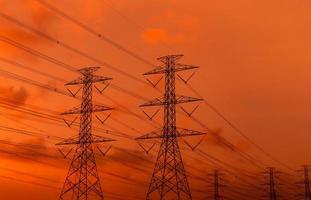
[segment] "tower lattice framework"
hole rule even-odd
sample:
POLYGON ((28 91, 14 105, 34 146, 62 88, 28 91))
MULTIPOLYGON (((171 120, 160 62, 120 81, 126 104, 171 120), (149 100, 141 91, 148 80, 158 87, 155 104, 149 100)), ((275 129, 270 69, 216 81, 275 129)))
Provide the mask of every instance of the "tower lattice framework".
POLYGON ((93 144, 113 141, 113 139, 97 136, 92 134, 92 113, 110 110, 113 108, 99 105, 93 105, 93 84, 98 82, 102 83, 112 78, 94 75, 99 68, 100 67, 91 67, 78 70, 82 76, 77 79, 64 85, 82 85, 82 94, 81 105, 61 114, 64 115, 71 115, 80 114, 80 122, 79 135, 76 137, 67 139, 57 144, 58 145, 76 145, 75 150, 69 169, 68 173, 59 198, 61 200, 65 200, 69 199, 76 200, 104 199, 104 197, 97 169, 95 157, 93 149, 93 144))
POLYGON ((302 170, 299 170, 297 171, 303 173, 304 180, 301 182, 297 182, 297 185, 301 186, 302 184, 304 187, 304 193, 303 195, 299 194, 296 196, 299 198, 303 196, 305 200, 311 200, 311 196, 310 183, 310 176, 309 178, 310 172, 310 165, 304 165, 302 170))
POLYGON ((266 184, 269 188, 269 194, 268 196, 269 200, 277 200, 279 196, 277 193, 276 188, 276 184, 277 186, 275 179, 275 175, 276 173, 274 168, 270 167, 268 167, 267 170, 266 174, 268 175, 268 183, 266 184))
POLYGON ((209 199, 218 200, 222 200, 227 198, 221 194, 222 192, 222 188, 226 186, 223 184, 224 180, 222 178, 224 174, 220 173, 222 172, 218 170, 215 170, 207 176, 211 177, 209 188, 212 188, 212 194, 209 199))
POLYGON ((221 200, 221 198, 219 188, 220 184, 219 183, 219 173, 216 169, 214 172, 214 200, 221 200))
POLYGON ((310 184, 309 173, 309 167, 311 166, 305 165, 304 168, 304 178, 305 194, 305 200, 311 200, 310 184))
POLYGON ((162 200, 166 199, 169 200, 173 199, 180 200, 191 200, 192 198, 180 150, 178 142, 178 137, 192 136, 206 134, 204 133, 183 128, 176 127, 176 105, 182 103, 193 102, 202 100, 203 99, 194 98, 175 94, 175 73, 181 71, 198 68, 197 66, 193 66, 176 63, 183 55, 170 55, 158 58, 164 65, 144 74, 144 75, 165 74, 165 89, 164 96, 150 101, 140 106, 142 107, 151 106, 164 106, 164 119, 162 128, 137 138, 139 140, 160 138, 162 140, 149 187, 146 199, 151 200, 159 199, 162 200))

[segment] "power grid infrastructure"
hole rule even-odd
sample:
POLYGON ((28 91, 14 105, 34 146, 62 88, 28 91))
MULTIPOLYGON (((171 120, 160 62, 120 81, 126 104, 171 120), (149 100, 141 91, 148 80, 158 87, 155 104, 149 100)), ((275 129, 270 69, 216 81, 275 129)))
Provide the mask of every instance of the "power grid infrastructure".
POLYGON ((66 84, 66 86, 75 85, 83 85, 78 91, 82 88, 82 101, 80 107, 75 107, 66 112, 62 113, 62 115, 71 115, 80 114, 80 127, 78 136, 72 138, 66 139, 56 145, 76 145, 75 152, 71 161, 70 167, 64 184, 59 199, 62 200, 73 199, 77 200, 104 199, 104 195, 101 186, 100 178, 99 177, 93 148, 93 144, 97 144, 105 142, 110 142, 115 140, 106 137, 98 136, 92 134, 92 113, 105 111, 114 109, 109 107, 100 105, 93 105, 93 91, 94 83, 103 83, 111 78, 95 75, 95 73, 100 67, 89 67, 78 70, 82 76, 66 84))
MULTIPOLYGON (((176 104, 199 101, 201 99, 175 95, 175 72, 197 68, 195 66, 183 65, 175 63, 182 55, 170 55, 158 59, 166 65, 144 75, 161 74, 165 74, 166 81, 164 98, 159 98, 141 106, 164 106, 164 119, 163 128, 136 139, 162 139, 161 145, 146 199, 191 199, 192 197, 178 144, 178 137, 200 135, 200 132, 176 127, 176 104), (157 190, 159 194, 155 194, 157 190)), ((66 85, 83 84, 83 89, 82 102, 80 108, 75 108, 67 112, 62 115, 81 114, 80 121, 80 131, 78 137, 68 139, 56 144, 60 146, 76 145, 75 153, 61 194, 60 199, 103 199, 104 195, 101 188, 92 146, 99 143, 113 141, 112 139, 93 135, 91 131, 92 129, 92 113, 109 110, 112 108, 101 106, 94 106, 92 100, 92 84, 104 82, 110 79, 110 78, 96 76, 95 73, 99 68, 87 68, 80 70, 82 77, 66 85), (83 80, 93 80, 88 82, 83 80)), ((2 13, 1 16, 17 25, 51 41, 56 42, 59 46, 90 60, 112 69, 120 74, 139 82, 145 83, 129 73, 102 61, 91 54, 84 52, 53 37, 48 36, 46 33, 34 29, 7 16, 2 13)), ((154 65, 139 55, 108 38, 94 29, 89 27, 87 23, 81 23, 75 18, 69 16, 55 7, 45 3, 49 9, 57 13, 65 19, 74 23, 95 36, 101 40, 105 41, 127 54, 153 67, 154 65)), ((76 69, 69 65, 59 61, 49 56, 43 55, 40 51, 35 51, 10 39, 5 36, 1 36, 2 42, 5 42, 34 55, 71 71, 76 69)), ((236 126, 219 112, 215 107, 206 102, 204 103, 226 122, 232 128, 251 144, 273 160, 288 169, 287 165, 277 160, 249 138, 240 128, 236 126)), ((1 70, 1 74, 48 90, 68 95, 68 93, 59 90, 48 85, 26 79, 13 73, 1 70)), ((279 199, 279 193, 281 193, 276 187, 275 173, 272 167, 272 174, 269 169, 269 195, 270 199, 279 199)), ((304 175, 304 181, 301 185, 301 189, 305 189, 304 198, 310 200, 309 172, 309 168, 305 166, 303 171, 304 175)), ((220 174, 213 173, 213 177, 214 199, 221 199, 219 177, 220 174)), ((0 127, 2 130, 30 135, 37 135, 39 134, 24 130, 5 127, 0 127)), ((61 81, 65 81, 62 78, 28 68, 34 72, 61 81)), ((194 92, 197 97, 204 98, 188 85, 188 81, 192 76, 187 79, 183 79, 176 73, 178 77, 194 92)), ((141 100, 141 95, 137 95, 133 92, 129 92, 120 87, 119 89, 141 100)), ((234 172, 236 176, 250 178, 244 175, 235 168, 234 172)), ((244 154, 239 154, 243 159, 254 161, 251 156, 244 157, 245 152, 241 152, 244 154)), ((238 197, 230 196, 236 198, 241 199, 245 198, 244 193, 240 193, 238 197)), ((188 112, 181 108, 189 117, 197 107, 192 112, 188 112)), ((222 163, 221 159, 217 161, 212 160, 217 166, 218 162, 222 163)), ((239 152, 232 148, 232 152, 238 154, 239 152)), ((70 94, 75 96, 80 90, 70 94)), ((148 116, 152 121, 154 115, 148 116)), ((241 188, 245 192, 249 192, 245 188, 241 188)), ((75 119, 72 123, 67 123, 69 126, 74 123, 75 119)), ((125 123, 128 128, 133 128, 125 123)), ((151 86, 156 87, 157 83, 151 86)), ((109 197, 107 192, 105 197, 109 197)), ((16 65, 16 62, 10 63, 16 65)), ((41 2, 45 0, 37 0, 41 2)), ((255 181, 253 177, 251 181, 255 181)))
POLYGON ((176 123, 176 104, 200 101, 203 99, 184 96, 182 95, 177 95, 175 89, 175 74, 181 71, 194 69, 199 67, 189 65, 181 64, 177 62, 184 55, 169 55, 158 58, 164 65, 156 68, 144 74, 147 75, 164 74, 165 78, 165 87, 164 96, 150 101, 141 105, 140 107, 157 106, 164 106, 164 116, 163 127, 145 135, 138 137, 137 140, 156 139, 162 139, 156 162, 150 183, 146 198, 148 200, 153 200, 157 199, 164 200, 168 199, 185 200, 191 200, 192 196, 188 182, 181 154, 178 142, 178 137, 194 136, 199 135, 203 135, 206 133, 182 128, 177 128, 176 123))
POLYGON ((310 186, 309 171, 309 167, 311 166, 305 165, 304 168, 304 178, 305 194, 305 200, 311 200, 310 186))
POLYGON ((213 192, 212 199, 215 200, 223 200, 224 198, 222 194, 221 193, 221 188, 225 186, 221 183, 221 177, 223 174, 218 170, 214 170, 213 173, 209 174, 210 177, 212 177, 212 179, 210 187, 213 188, 213 192))
POLYGON ((276 172, 275 168, 272 167, 268 167, 265 173, 267 176, 267 183, 263 184, 266 185, 268 188, 268 195, 267 195, 263 197, 267 197, 270 200, 279 200, 281 196, 277 191, 277 186, 278 184, 276 183, 276 179, 275 175, 280 172, 276 172))
POLYGON ((309 178, 310 170, 310 165, 304 165, 302 170, 299 170, 297 171, 303 174, 303 180, 302 182, 298 182, 297 185, 305 186, 304 187, 304 194, 298 194, 297 197, 301 197, 303 196, 305 200, 311 200, 310 182, 310 176, 309 178))

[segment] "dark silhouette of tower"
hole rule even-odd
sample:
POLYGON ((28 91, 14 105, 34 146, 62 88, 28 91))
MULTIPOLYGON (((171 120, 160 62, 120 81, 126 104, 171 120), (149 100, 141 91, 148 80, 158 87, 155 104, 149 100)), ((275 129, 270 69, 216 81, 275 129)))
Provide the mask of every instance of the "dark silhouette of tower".
POLYGON ((162 140, 155 165, 146 199, 149 200, 153 199, 168 200, 174 199, 179 200, 191 200, 192 198, 191 192, 189 187, 185 170, 181 154, 178 143, 178 137, 192 136, 206 134, 201 132, 176 127, 176 104, 199 101, 202 99, 200 99, 175 94, 175 73, 186 70, 194 69, 199 67, 176 63, 184 55, 169 55, 158 58, 164 65, 144 74, 144 75, 163 74, 165 75, 165 89, 164 96, 153 100, 141 105, 141 107, 152 106, 164 106, 164 120, 162 128, 137 138, 138 140, 147 139, 155 139, 160 138, 162 140))
POLYGON ((214 173, 214 200, 221 200, 219 188, 220 187, 219 180, 219 174, 218 170, 215 170, 214 173))
POLYGON ((106 77, 94 75, 95 73, 100 67, 91 67, 78 70, 82 75, 82 76, 75 80, 64 85, 82 85, 82 101, 80 106, 63 113, 62 115, 80 114, 80 124, 79 135, 76 137, 67 139, 57 144, 58 145, 76 145, 75 152, 71 161, 70 167, 63 187, 60 196, 60 200, 71 199, 76 200, 103 199, 104 197, 101 187, 100 180, 98 174, 93 148, 93 143, 99 143, 113 141, 112 139, 94 135, 92 133, 92 113, 104 111, 113 109, 108 107, 99 105, 93 105, 93 96, 92 94, 93 84, 99 82, 104 82, 111 79, 106 77))
POLYGON ((309 173, 309 166, 305 165, 304 168, 304 177, 305 193, 305 200, 311 200, 310 186, 309 173))
POLYGON ((275 181, 275 172, 274 168, 270 167, 266 169, 268 170, 267 171, 269 182, 267 185, 269 186, 269 200, 277 200, 276 184, 275 181))
POLYGON ((310 185, 310 181, 309 174, 310 166, 308 165, 304 165, 302 170, 298 170, 298 172, 302 172, 304 177, 304 178, 303 182, 299 182, 296 184, 300 185, 304 185, 304 194, 302 195, 297 195, 297 197, 301 197, 304 196, 305 200, 311 200, 310 185))
POLYGON ((209 177, 211 177, 210 182, 211 183, 207 186, 212 189, 211 193, 213 194, 209 196, 209 199, 217 200, 221 200, 226 199, 221 193, 222 193, 222 188, 226 186, 223 184, 224 180, 222 178, 224 174, 222 174, 220 170, 214 170, 213 172, 208 174, 209 177))

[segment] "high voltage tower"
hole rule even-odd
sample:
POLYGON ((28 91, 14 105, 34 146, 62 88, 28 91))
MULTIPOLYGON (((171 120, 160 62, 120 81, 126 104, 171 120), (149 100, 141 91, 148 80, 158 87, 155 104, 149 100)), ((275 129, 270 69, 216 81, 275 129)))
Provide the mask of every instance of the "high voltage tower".
POLYGON ((101 187, 100 180, 98 174, 93 148, 93 144, 113 141, 113 139, 92 135, 92 113, 104 111, 113 109, 109 107, 98 105, 93 105, 93 94, 92 92, 94 83, 103 83, 111 78, 95 75, 95 73, 100 67, 92 67, 88 68, 85 68, 78 70, 82 75, 82 76, 73 81, 64 85, 82 85, 82 101, 80 107, 76 107, 61 114, 64 115, 80 114, 80 124, 79 135, 76 137, 67 139, 57 144, 58 145, 76 145, 75 152, 70 165, 69 171, 60 195, 60 200, 71 199, 76 200, 103 199, 104 197, 101 187))
POLYGON ((192 197, 187 178, 177 138, 180 137, 192 136, 206 134, 201 132, 176 127, 176 104, 199 101, 203 99, 189 97, 181 95, 177 95, 175 92, 175 74, 181 71, 194 69, 199 67, 176 63, 183 55, 169 55, 158 58, 164 65, 156 68, 144 74, 145 75, 165 74, 165 89, 164 96, 150 101, 141 105, 141 107, 156 106, 164 106, 164 118, 163 127, 145 135, 137 138, 138 140, 151 139, 162 139, 156 162, 149 187, 146 198, 147 200, 158 199, 162 200, 166 199, 169 200, 173 199, 180 200, 191 200, 192 197))
POLYGON ((267 185, 268 187, 269 192, 268 196, 269 200, 277 200, 279 195, 277 193, 276 188, 275 173, 276 173, 274 168, 271 167, 267 168, 266 174, 268 175, 268 183, 264 185, 267 185))
POLYGON ((223 175, 217 170, 213 170, 215 171, 211 174, 209 175, 213 177, 213 182, 211 186, 213 189, 213 198, 211 199, 216 200, 223 200, 223 198, 220 193, 220 188, 224 186, 221 183, 220 177, 223 175))
MULTIPOLYGON (((304 185, 304 193, 303 197, 304 195, 305 200, 311 200, 310 182, 309 174, 310 172, 310 166, 308 165, 304 165, 303 168, 303 170, 299 170, 299 172, 303 172, 303 174, 304 178, 303 183, 297 183, 300 185, 304 185)), ((298 195, 301 197, 303 195, 298 195)))
POLYGON ((309 166, 305 165, 304 168, 304 177, 305 193, 305 200, 311 200, 310 186, 309 173, 309 166))

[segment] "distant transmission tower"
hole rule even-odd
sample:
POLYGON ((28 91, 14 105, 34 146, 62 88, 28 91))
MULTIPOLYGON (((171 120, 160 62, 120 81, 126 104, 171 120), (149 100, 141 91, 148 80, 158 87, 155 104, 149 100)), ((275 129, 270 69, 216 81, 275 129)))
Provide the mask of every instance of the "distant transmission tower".
POLYGON ((76 145, 75 153, 71 161, 70 168, 60 195, 60 200, 70 199, 75 200, 103 199, 104 198, 97 169, 93 148, 93 143, 99 143, 113 141, 112 139, 93 135, 92 132, 92 113, 104 111, 113 109, 105 106, 93 105, 92 97, 93 98, 92 92, 94 83, 100 82, 102 83, 112 78, 102 77, 104 76, 98 76, 94 74, 100 67, 91 67, 78 70, 82 75, 82 76, 75 80, 64 85, 75 85, 82 84, 82 101, 80 107, 76 107, 66 112, 62 113, 63 115, 80 114, 80 124, 79 135, 76 137, 67 139, 57 144, 58 145, 76 145))
MULTIPOLYGON (((311 200, 310 182, 310 178, 309 176, 310 170, 310 166, 308 165, 304 165, 303 168, 303 170, 299 170, 299 172, 303 172, 304 178, 304 179, 303 183, 297 183, 300 185, 304 185, 304 194, 305 200, 311 200)), ((298 195, 301 196, 303 195, 298 195)))
POLYGON ((268 184, 265 184, 269 186, 269 200, 277 200, 276 184, 275 181, 275 172, 274 168, 270 167, 268 169, 267 167, 268 180, 269 178, 268 184))
POLYGON ((220 188, 224 186, 221 183, 220 178, 222 174, 217 170, 213 170, 215 171, 211 174, 209 175, 213 177, 213 184, 211 185, 213 189, 213 200, 222 200, 223 198, 220 194, 220 188))
POLYGON ((155 165, 146 199, 149 200, 155 199, 166 200, 176 199, 174 200, 191 200, 192 198, 191 192, 188 183, 187 178, 180 151, 177 138, 182 137, 206 134, 201 132, 176 127, 176 104, 199 101, 202 99, 183 96, 184 95, 176 95, 175 90, 175 73, 186 70, 194 69, 199 67, 176 63, 184 55, 170 55, 158 58, 164 65, 144 74, 144 75, 165 74, 165 92, 163 97, 157 98, 142 105, 140 107, 153 106, 164 106, 164 119, 163 126, 160 130, 156 130, 143 136, 137 138, 138 140, 149 139, 154 139, 161 138, 162 140, 155 165))
POLYGON ((311 200, 310 186, 309 171, 309 166, 305 165, 304 168, 304 177, 305 193, 305 200, 311 200))

